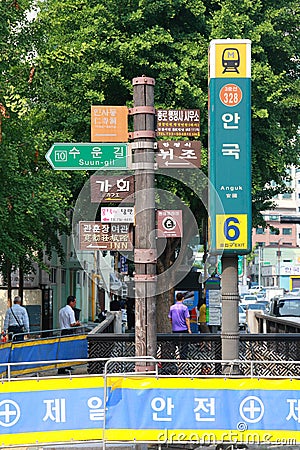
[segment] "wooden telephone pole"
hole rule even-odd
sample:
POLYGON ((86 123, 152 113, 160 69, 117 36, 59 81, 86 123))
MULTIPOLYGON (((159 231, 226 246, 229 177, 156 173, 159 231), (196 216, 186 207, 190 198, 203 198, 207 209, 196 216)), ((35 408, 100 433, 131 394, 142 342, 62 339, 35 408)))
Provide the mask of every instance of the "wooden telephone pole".
MULTIPOLYGON (((134 162, 133 167, 135 171, 135 215, 136 219, 134 259, 135 267, 135 331, 136 357, 151 356, 156 357, 157 340, 156 335, 156 263, 157 253, 156 249, 155 216, 154 156, 155 126, 154 91, 155 80, 145 76, 133 78, 133 107, 130 111, 134 118, 134 130, 130 137, 133 141, 132 145, 134 162)), ((145 371, 154 369, 153 365, 144 363, 136 364, 136 371, 145 371)))

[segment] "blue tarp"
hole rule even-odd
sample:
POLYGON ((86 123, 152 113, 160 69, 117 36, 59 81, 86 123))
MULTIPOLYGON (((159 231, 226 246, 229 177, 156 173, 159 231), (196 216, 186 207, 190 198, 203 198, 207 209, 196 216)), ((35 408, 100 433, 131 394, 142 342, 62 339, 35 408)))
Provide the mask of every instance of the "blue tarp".
MULTIPOLYGON (((11 373, 14 374, 35 372, 37 367, 40 370, 46 370, 57 367, 57 364, 51 363, 45 363, 45 361, 70 360, 73 359, 88 359, 88 347, 86 335, 71 335, 73 336, 56 337, 31 341, 11 342, 0 344, 0 363, 23 363, 16 366, 11 366, 11 373), (26 365, 26 362, 33 362, 35 361, 44 361, 40 364, 26 365)), ((0 366, 0 374, 7 372, 7 366, 0 366)), ((61 366, 66 365, 62 363, 61 366)))

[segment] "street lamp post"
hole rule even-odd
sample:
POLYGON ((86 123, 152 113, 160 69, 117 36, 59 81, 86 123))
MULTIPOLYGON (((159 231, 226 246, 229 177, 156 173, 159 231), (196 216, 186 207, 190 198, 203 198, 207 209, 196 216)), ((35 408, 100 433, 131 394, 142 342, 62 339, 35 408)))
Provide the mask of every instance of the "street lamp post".
POLYGON ((281 256, 281 252, 280 245, 281 241, 279 241, 278 244, 278 248, 276 253, 277 257, 277 287, 280 287, 280 272, 281 256))
POLYGON ((259 244, 258 251, 258 285, 260 289, 261 283, 261 266, 262 258, 261 260, 262 253, 262 249, 260 245, 259 244))

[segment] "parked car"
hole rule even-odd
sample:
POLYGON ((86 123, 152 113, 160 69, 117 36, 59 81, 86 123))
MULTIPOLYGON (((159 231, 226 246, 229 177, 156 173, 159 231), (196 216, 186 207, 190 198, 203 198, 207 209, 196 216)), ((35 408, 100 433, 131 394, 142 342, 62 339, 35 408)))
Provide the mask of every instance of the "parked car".
POLYGON ((293 288, 293 289, 289 291, 287 295, 296 295, 300 296, 300 288, 293 288))
POLYGON ((250 288, 249 289, 249 294, 254 294, 258 293, 262 288, 263 290, 263 286, 255 285, 252 284, 250 288))
POLYGON ((239 328, 246 328, 246 313, 242 305, 239 305, 238 311, 239 315, 239 328))
POLYGON ((267 300, 263 299, 259 299, 258 298, 257 303, 262 304, 266 305, 264 306, 266 307, 268 306, 270 302, 267 300))
POLYGON ((265 303, 257 302, 255 303, 251 303, 247 305, 246 306, 246 312, 250 310, 258 310, 265 311, 266 309, 266 305, 265 303))
POLYGON ((258 299, 256 295, 252 294, 246 294, 248 295, 244 295, 241 302, 243 304, 256 303, 258 299))
POLYGON ((300 317, 300 296, 298 297, 294 295, 287 295, 283 296, 277 296, 272 299, 268 308, 267 307, 267 312, 271 315, 278 317, 300 317))

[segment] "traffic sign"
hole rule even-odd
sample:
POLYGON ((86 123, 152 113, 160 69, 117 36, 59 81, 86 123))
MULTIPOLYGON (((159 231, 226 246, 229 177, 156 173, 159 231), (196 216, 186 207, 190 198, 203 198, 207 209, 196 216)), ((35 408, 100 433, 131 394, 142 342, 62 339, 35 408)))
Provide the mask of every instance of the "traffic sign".
POLYGON ((132 240, 132 225, 128 223, 102 223, 98 221, 79 221, 79 232, 80 250, 84 251, 99 250, 122 251, 132 251, 133 247, 132 240))
POLYGON ((156 161, 158 168, 200 168, 201 142, 199 141, 168 141, 164 140, 162 141, 158 141, 157 144, 158 151, 156 155, 156 161))
POLYGON ((46 155, 46 159, 55 170, 99 170, 103 169, 108 170, 121 169, 127 169, 128 165, 128 143, 54 143, 46 155))

